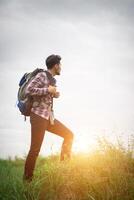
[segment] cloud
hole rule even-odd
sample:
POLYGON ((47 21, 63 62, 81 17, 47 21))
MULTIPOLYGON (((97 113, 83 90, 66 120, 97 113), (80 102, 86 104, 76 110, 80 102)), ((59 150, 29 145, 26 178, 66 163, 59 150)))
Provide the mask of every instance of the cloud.
POLYGON ((101 1, 97 0, 91 1, 81 0, 65 1, 57 0, 59 1, 49 0, 33 0, 25 1, 27 0, 19 1, 15 0, 9 1, 0 0, 0 23, 1 27, 0 38, 0 61, 2 64, 9 61, 14 62, 17 60, 29 62, 29 60, 33 60, 33 63, 40 57, 53 51, 63 52, 74 51, 71 53, 81 54, 80 48, 84 51, 87 49, 92 49, 96 41, 98 47, 100 43, 100 48, 105 45, 119 43, 119 45, 129 45, 124 47, 131 50, 133 42, 133 30, 134 32, 133 23, 134 18, 133 5, 133 1, 129 0, 108 1, 104 0, 101 1))
POLYGON ((68 0, 70 1, 60 0, 55 1, 53 0, 30 0, 16 1, 18 0, 6 1, 2 0, 0 1, 1 7, 1 15, 5 16, 6 17, 7 15, 11 16, 15 16, 17 12, 19 14, 23 16, 21 17, 27 16, 25 17, 32 16, 33 18, 37 18, 39 17, 43 19, 52 18, 58 18, 62 19, 71 20, 73 21, 74 19, 80 21, 84 19, 89 19, 93 17, 101 21, 101 16, 104 19, 106 16, 105 21, 110 20, 111 16, 115 16, 114 20, 118 20, 118 17, 121 18, 125 19, 127 23, 131 22, 132 24, 134 17, 134 11, 133 13, 134 4, 133 0, 115 0, 111 1, 103 0, 99 1, 99 0, 90 1, 84 0, 68 0))

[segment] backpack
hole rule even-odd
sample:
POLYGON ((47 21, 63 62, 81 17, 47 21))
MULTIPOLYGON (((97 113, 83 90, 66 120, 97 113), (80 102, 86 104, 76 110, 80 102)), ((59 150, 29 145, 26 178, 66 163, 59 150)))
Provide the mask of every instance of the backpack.
POLYGON ((29 82, 40 72, 42 72, 45 70, 37 68, 34 71, 27 73, 24 74, 21 79, 20 79, 18 92, 17 97, 18 101, 17 102, 17 108, 18 106, 20 113, 21 111, 21 114, 25 116, 25 120, 26 118, 26 116, 30 116, 30 114, 33 102, 33 97, 29 95, 26 95, 25 91, 27 86, 28 86, 29 82))
POLYGON ((18 101, 17 102, 17 106, 22 115, 24 115, 26 121, 26 116, 30 116, 31 110, 33 103, 33 97, 29 95, 26 95, 25 91, 27 86, 28 86, 29 82, 40 72, 45 72, 47 77, 49 80, 51 85, 56 85, 56 79, 52 77, 50 73, 47 71, 42 69, 36 68, 34 71, 27 73, 24 74, 20 80, 19 84, 19 88, 17 97, 18 101))

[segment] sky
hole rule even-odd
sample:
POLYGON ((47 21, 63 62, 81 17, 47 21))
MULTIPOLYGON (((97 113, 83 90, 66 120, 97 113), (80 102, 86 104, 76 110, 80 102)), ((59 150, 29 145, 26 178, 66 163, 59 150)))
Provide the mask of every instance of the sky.
MULTIPOLYGON (((53 54, 59 54, 62 58, 62 71, 60 76, 56 77, 58 89, 61 94, 60 98, 55 100, 54 104, 55 108, 55 117, 60 120, 73 131, 75 136, 73 148, 73 151, 86 151, 93 148, 96 143, 96 138, 100 137, 104 135, 114 142, 118 136, 127 140, 134 132, 134 56, 134 1, 130 0, 91 0, 67 0, 69 1, 61 0, 37 0, 22 0, 0 0, 0 77, 1 93, 0 97, 1 104, 0 111, 1 115, 0 126, 0 157, 5 158, 9 156, 23 156, 27 154, 30 144, 30 127, 29 118, 25 123, 23 118, 20 114, 16 106, 18 86, 19 81, 24 73, 32 71, 36 68, 45 68, 45 60, 48 55, 53 54)), ((52 154, 59 151, 62 143, 62 138, 47 132, 40 153, 44 155, 52 154)))

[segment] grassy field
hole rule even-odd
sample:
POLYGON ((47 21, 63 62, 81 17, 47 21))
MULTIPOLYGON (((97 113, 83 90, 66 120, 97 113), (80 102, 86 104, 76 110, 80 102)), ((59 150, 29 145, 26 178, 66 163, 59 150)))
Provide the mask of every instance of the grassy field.
POLYGON ((47 157, 48 158, 38 157, 36 165, 35 173, 33 181, 29 184, 23 184, 22 179, 24 165, 25 159, 21 159, 17 158, 14 160, 9 159, 5 160, 0 159, 0 200, 27 200, 25 199, 34 200, 101 200, 134 200, 134 154, 133 143, 129 144, 128 148, 124 148, 122 144, 113 145, 105 139, 101 139, 99 142, 99 148, 95 151, 91 153, 87 154, 78 154, 73 155, 71 161, 60 162, 58 155, 47 157))

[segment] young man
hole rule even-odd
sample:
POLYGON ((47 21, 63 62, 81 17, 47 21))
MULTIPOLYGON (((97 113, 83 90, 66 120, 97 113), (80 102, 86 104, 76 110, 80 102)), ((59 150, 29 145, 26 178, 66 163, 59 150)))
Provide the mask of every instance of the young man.
POLYGON ((60 136, 64 139, 63 142, 61 151, 60 160, 64 160, 66 155, 67 158, 70 158, 71 154, 71 150, 73 138, 73 134, 66 126, 56 119, 54 119, 53 112, 53 98, 59 98, 60 94, 57 90, 56 87, 56 79, 53 77, 56 75, 60 75, 61 69, 61 57, 58 55, 51 55, 47 57, 46 62, 47 70, 42 72, 39 72, 35 77, 28 85, 26 89, 26 93, 27 95, 31 95, 33 98, 33 105, 31 111, 30 117, 31 129, 31 144, 29 152, 26 159, 23 178, 24 180, 31 181, 33 176, 34 168, 35 168, 36 160, 40 151, 44 136, 46 130, 60 136))

